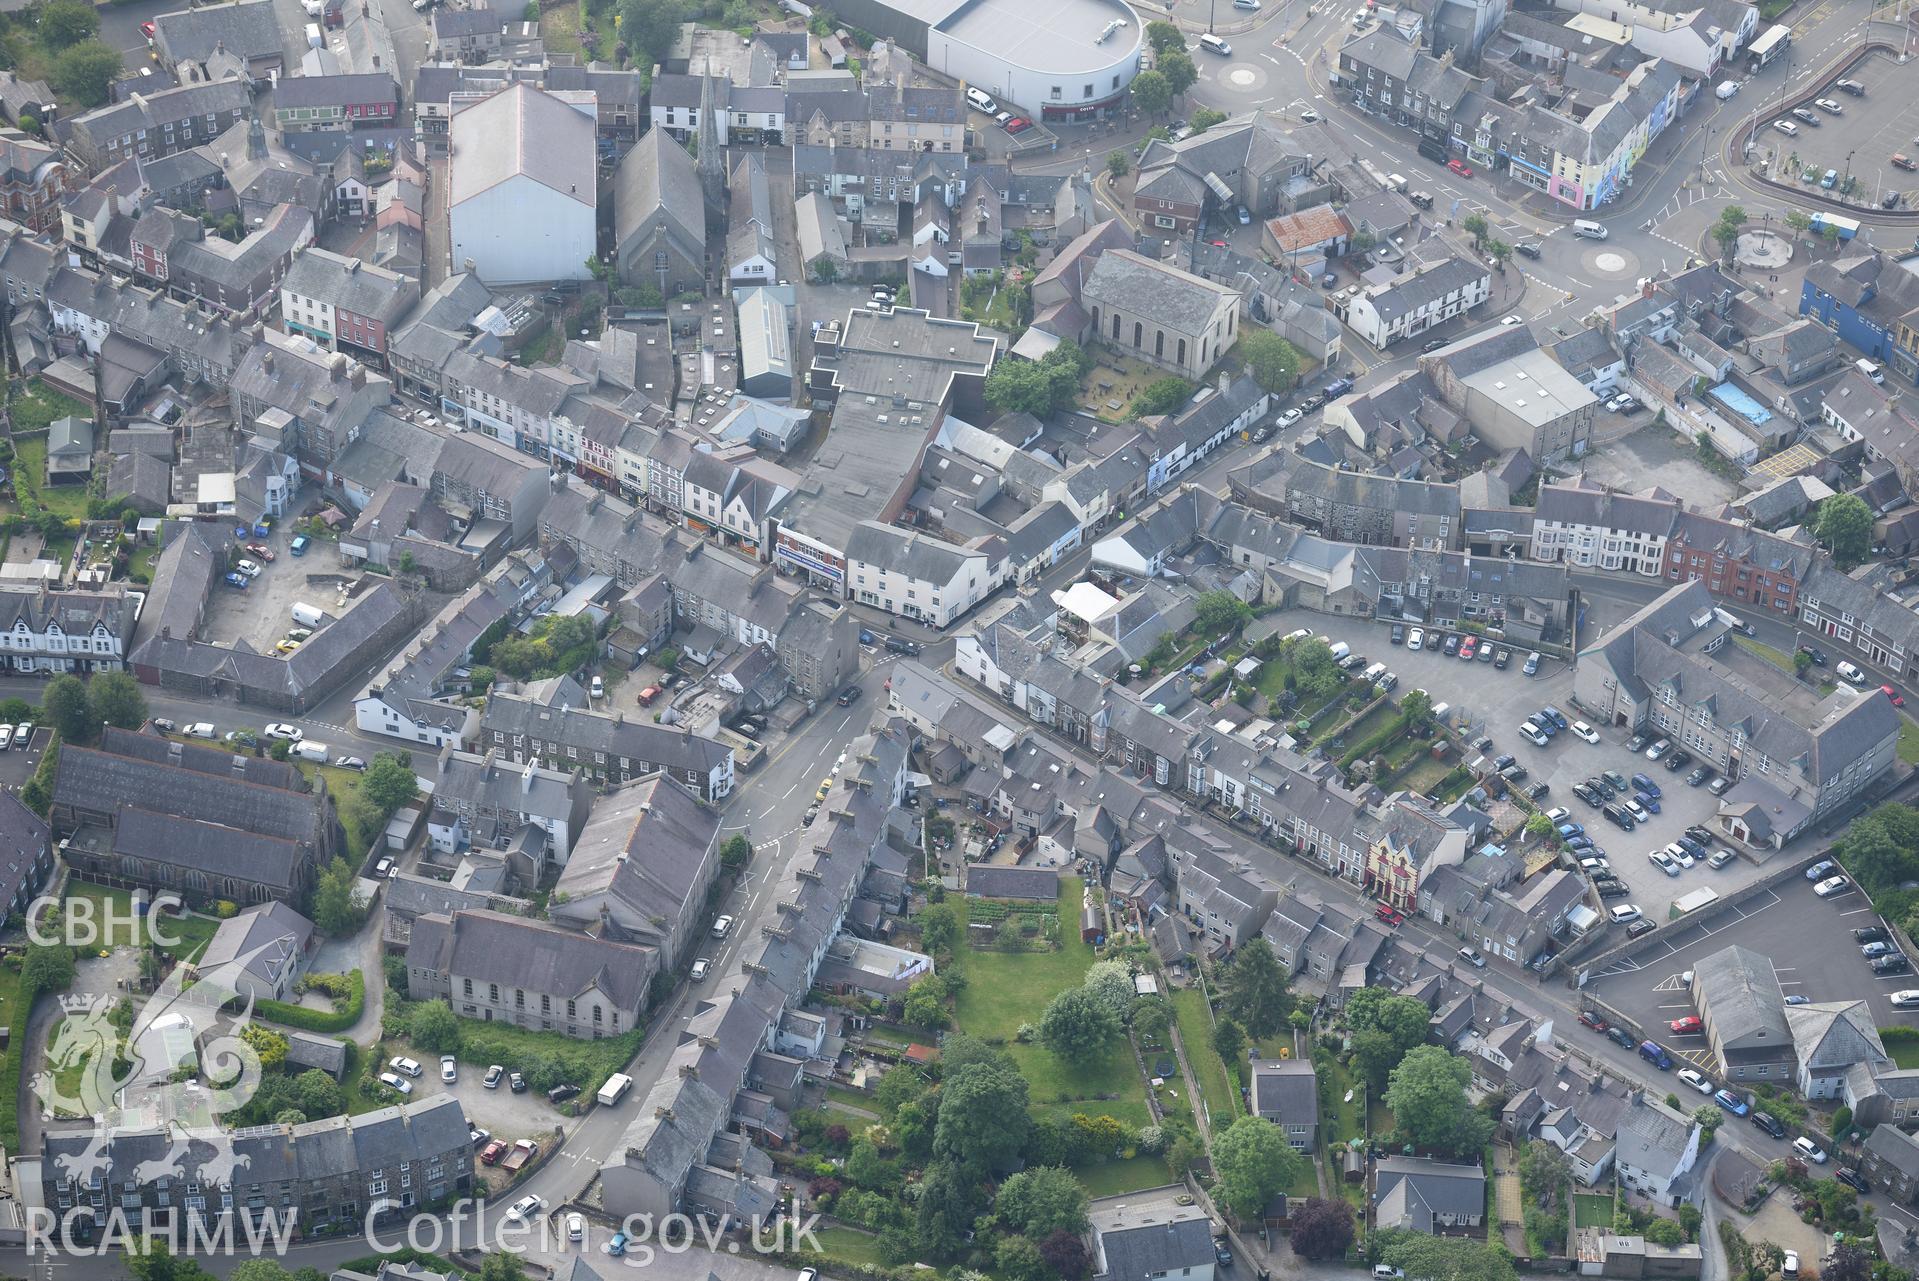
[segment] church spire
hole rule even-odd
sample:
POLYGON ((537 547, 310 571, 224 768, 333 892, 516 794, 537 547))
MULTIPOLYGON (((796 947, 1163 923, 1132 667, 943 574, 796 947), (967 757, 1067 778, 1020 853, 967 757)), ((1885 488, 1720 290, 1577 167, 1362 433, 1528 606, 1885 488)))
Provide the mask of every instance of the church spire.
POLYGON ((716 215, 722 214, 725 206, 726 176, 723 149, 720 141, 717 97, 709 59, 704 66, 701 83, 697 151, 698 169, 702 187, 709 210, 716 215))

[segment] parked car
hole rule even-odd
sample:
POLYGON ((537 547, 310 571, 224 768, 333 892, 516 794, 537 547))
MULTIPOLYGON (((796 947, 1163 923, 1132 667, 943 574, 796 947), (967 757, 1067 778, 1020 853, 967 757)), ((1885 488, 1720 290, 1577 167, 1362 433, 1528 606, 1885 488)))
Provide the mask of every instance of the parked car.
POLYGON ((1454 158, 1447 161, 1447 168, 1455 174, 1461 177, 1470 179, 1473 175, 1473 170, 1461 160, 1454 158))
POLYGON ((1751 1105, 1745 1098, 1728 1089, 1722 1088, 1713 1095, 1714 1102, 1735 1117, 1745 1117, 1751 1110, 1751 1105))
POLYGON ((1676 877, 1680 875, 1680 869, 1676 862, 1663 850, 1650 851, 1648 857, 1651 862, 1669 877, 1676 877))
POLYGON ((416 1060, 403 1056, 396 1056, 390 1060, 388 1066, 393 1070, 409 1077, 418 1078, 423 1074, 423 1068, 416 1060))
POLYGON ((1834 1178, 1862 1194, 1869 1194, 1872 1190, 1871 1185, 1865 1177, 1857 1171, 1849 1168, 1842 1167, 1834 1171, 1834 1178))
POLYGON ((1641 910, 1637 904, 1620 904, 1611 908, 1609 912, 1612 923, 1621 924, 1638 919, 1641 915, 1641 910))
POLYGON ((1609 1029, 1610 1025, 1607 1021, 1590 1011, 1582 1011, 1578 1017, 1578 1021, 1584 1026, 1597 1032, 1604 1033, 1609 1029))
POLYGON ((1730 849, 1720 849, 1709 856, 1706 861, 1708 868, 1712 870, 1720 870, 1734 861, 1736 856, 1730 849))
POLYGON ((517 1094, 526 1092, 527 1086, 522 1074, 516 1071, 509 1074, 509 1084, 510 1092, 517 1094))
POLYGON ((1783 1124, 1768 1113, 1762 1112, 1754 1112, 1748 1118, 1754 1126, 1760 1129, 1776 1139, 1785 1139, 1787 1131, 1783 1124))
POLYGON ((1483 968, 1486 963, 1485 957, 1477 950, 1467 945, 1458 949, 1457 956, 1476 967, 1483 968))
POLYGON ((481 1152, 480 1157, 482 1164, 489 1166, 497 1164, 507 1151, 508 1146, 504 1140, 495 1139, 489 1142, 481 1152))
POLYGON ((383 1072, 379 1076, 380 1083, 403 1095, 410 1095, 413 1089, 411 1082, 391 1072, 383 1072))
POLYGON ((1875 974, 1884 975, 1907 973, 1911 968, 1909 959, 1901 953, 1894 953, 1871 961, 1869 967, 1875 974))
POLYGON ((1816 1164, 1824 1164, 1828 1159, 1825 1151, 1817 1146, 1809 1137, 1803 1135, 1794 1139, 1791 1146, 1797 1152, 1810 1161, 1816 1164))
POLYGON ((270 723, 265 726, 262 731, 267 738, 298 743, 303 739, 304 735, 302 730, 288 723, 270 723))
POLYGON ((1626 1049, 1634 1048, 1635 1042, 1631 1033, 1620 1027, 1614 1026, 1607 1029, 1606 1035, 1617 1044, 1626 1049))
POLYGON ((1677 1079, 1706 1095, 1712 1095, 1716 1087, 1711 1081, 1696 1069, 1689 1068, 1680 1070, 1677 1074, 1677 1079))
POLYGON ((1637 938, 1651 932, 1657 927, 1654 921, 1643 919, 1632 922, 1628 927, 1626 931, 1628 938, 1637 938))
POLYGON ((1571 731, 1574 736, 1592 745, 1598 745, 1601 741, 1600 735, 1593 728, 1583 721, 1577 721, 1572 724, 1571 731))
POLYGON ((1702 1026, 1702 1021, 1698 1015, 1683 1017, 1669 1021, 1669 1031, 1676 1035, 1687 1035, 1700 1033, 1702 1026))
POLYGON ((1711 766, 1701 765, 1689 773, 1685 781, 1689 787, 1698 787, 1708 782, 1714 775, 1716 771, 1711 766))
POLYGON ((1904 989, 1890 993, 1890 1002, 1896 1008, 1919 1008, 1919 989, 1904 989))
POLYGON ((483 1079, 483 1085, 485 1089, 497 1089, 505 1075, 505 1070, 502 1065, 494 1064, 489 1067, 483 1079))
POLYGON ((1888 939, 1890 934, 1883 926, 1875 925, 1856 928, 1851 931, 1853 939, 1858 943, 1866 943, 1888 939))
POLYGON ((368 763, 362 758, 355 756, 341 756, 334 759, 332 763, 334 767, 363 772, 368 768, 368 763))

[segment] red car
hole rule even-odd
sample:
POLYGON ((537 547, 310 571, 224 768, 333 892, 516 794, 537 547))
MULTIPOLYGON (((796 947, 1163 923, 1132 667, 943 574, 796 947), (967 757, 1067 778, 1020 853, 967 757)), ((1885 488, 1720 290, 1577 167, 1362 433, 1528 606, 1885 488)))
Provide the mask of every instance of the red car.
POLYGON ((1702 1028, 1702 1020, 1696 1016, 1687 1016, 1669 1022, 1669 1031, 1675 1035, 1692 1034, 1700 1032, 1702 1028))
POLYGON ((1608 1022, 1589 1011, 1579 1013, 1578 1020, 1582 1025, 1598 1032, 1605 1032, 1610 1026, 1608 1022))
POLYGON ((1457 159, 1452 159, 1447 162, 1448 169, 1459 176, 1470 179, 1473 175, 1473 170, 1463 162, 1457 159))
POLYGON ((1405 919, 1402 913, 1385 903, 1381 903, 1376 906, 1375 916, 1380 920, 1390 926, 1396 926, 1402 923, 1405 919))
POLYGON ((496 1139, 489 1143, 482 1152, 480 1157, 482 1164, 490 1166, 496 1164, 506 1152, 508 1146, 504 1141, 496 1139))
POLYGON ((1881 690, 1888 698, 1894 707, 1903 707, 1905 701, 1902 695, 1889 685, 1882 685, 1881 690))
POLYGON ((1477 638, 1468 635, 1459 647, 1458 656, 1461 660, 1469 661, 1473 659, 1477 645, 1477 638))
POLYGON ((1030 127, 1031 123, 1027 118, 1017 116, 1006 123, 1005 130, 1010 134, 1016 134, 1030 127))
POLYGON ((276 558, 276 553, 262 543, 250 543, 245 545, 248 552, 265 562, 273 562, 276 558))
POLYGON ((148 40, 152 40, 155 36, 156 30, 154 22, 147 21, 140 24, 140 28, 143 34, 148 40))

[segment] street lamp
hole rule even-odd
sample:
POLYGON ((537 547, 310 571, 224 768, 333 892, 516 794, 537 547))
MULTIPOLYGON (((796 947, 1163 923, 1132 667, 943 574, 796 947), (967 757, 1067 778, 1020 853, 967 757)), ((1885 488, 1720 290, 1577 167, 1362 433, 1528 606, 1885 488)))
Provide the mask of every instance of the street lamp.
POLYGON ((1845 178, 1841 185, 1841 194, 1842 200, 1850 188, 1850 168, 1856 149, 1847 151, 1845 178))

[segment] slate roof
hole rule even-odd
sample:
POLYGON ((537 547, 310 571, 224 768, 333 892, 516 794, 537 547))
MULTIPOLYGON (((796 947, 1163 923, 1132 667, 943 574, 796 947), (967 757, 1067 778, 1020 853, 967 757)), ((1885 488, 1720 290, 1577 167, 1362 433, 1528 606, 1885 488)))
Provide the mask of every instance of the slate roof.
POLYGON ((431 914, 416 918, 408 951, 408 965, 570 999, 597 988, 622 1010, 636 1011, 644 1004, 647 987, 660 962, 654 949, 607 941, 549 924, 487 910, 467 910, 447 915, 431 914))
POLYGON ((1423 267, 1384 286, 1367 290, 1366 295, 1383 323, 1389 324, 1434 303, 1455 291, 1467 289, 1489 274, 1488 267, 1463 257, 1455 256, 1423 267))
POLYGON ((1215 315, 1222 300, 1230 300, 1237 306, 1239 293, 1169 265, 1146 258, 1130 250, 1111 249, 1101 254, 1080 290, 1084 307, 1101 304, 1152 320, 1179 334, 1196 337, 1203 333, 1215 315))
POLYGON ((694 897, 703 892, 702 882, 711 872, 717 857, 718 813, 699 804, 693 795, 675 781, 656 774, 615 789, 601 797, 582 830, 555 889, 565 900, 551 909, 553 916, 589 929, 605 924, 616 936, 646 940, 661 934, 661 923, 682 919, 694 897))
POLYGON ((247 60, 282 57, 284 52, 281 33, 271 0, 242 0, 238 3, 214 5, 162 14, 154 18, 156 46, 165 61, 206 63, 218 48, 247 60))
POLYGON ((1700 958, 1695 964, 1693 984, 1702 1013, 1706 1015, 1715 1040, 1724 1047, 1757 1048, 1758 1042, 1789 1049, 1791 1040, 1784 1012, 1783 997, 1773 962, 1764 955, 1734 944, 1700 958))
POLYGON ((313 934, 314 924, 285 904, 276 902, 252 906, 221 923, 194 966, 201 974, 209 974, 234 965, 260 983, 274 984, 300 958, 313 934))
POLYGON ((1441 1162, 1423 1157, 1384 1157, 1375 1164, 1379 1226, 1403 1227, 1430 1234, 1441 1217, 1469 1218, 1483 1216, 1485 1207, 1485 1176, 1480 1166, 1441 1162))
POLYGON ((295 256, 282 282, 283 289, 299 296, 312 299, 381 323, 391 330, 420 299, 419 281, 310 245, 295 256))
POLYGON ((1919 1178, 1919 1137, 1899 1130, 1895 1124, 1883 1123, 1875 1127, 1865 1141, 1864 1147, 1867 1153, 1895 1169, 1907 1178, 1919 1178))
POLYGON ((1816 1073, 1829 1073, 1860 1063, 1876 1065, 1891 1063, 1865 1000, 1814 1003, 1785 1007, 1784 1012, 1798 1061, 1802 1067, 1816 1073))
POLYGON ((1312 1062, 1301 1060, 1266 1060, 1253 1063, 1252 1104, 1257 1115, 1282 1123, 1313 1125, 1316 1121, 1318 1104, 1316 1071, 1312 1062))
POLYGON ((732 750, 711 739, 682 730, 576 709, 543 706, 529 699, 496 693, 489 701, 482 724, 486 731, 497 729, 509 735, 524 734, 552 743, 578 746, 583 754, 590 751, 642 760, 673 770, 693 770, 703 775, 723 764, 732 750))
POLYGON ((1122 1206, 1116 1214, 1095 1216, 1096 1256, 1106 1266, 1094 1269, 1101 1281, 1149 1281, 1153 1278, 1183 1275, 1195 1268, 1210 1266, 1214 1256, 1209 1220, 1198 1207, 1150 1207, 1129 1213, 1122 1206))
POLYGON ((524 83, 513 85, 460 111, 452 118, 449 207, 459 205, 513 178, 524 177, 558 194, 592 207, 596 201, 596 161, 595 122, 568 104, 524 83))
POLYGON ((704 245, 706 236, 705 203, 694 158, 664 129, 650 129, 621 160, 615 175, 615 242, 622 245, 657 209, 662 210, 672 231, 689 247, 704 245))

